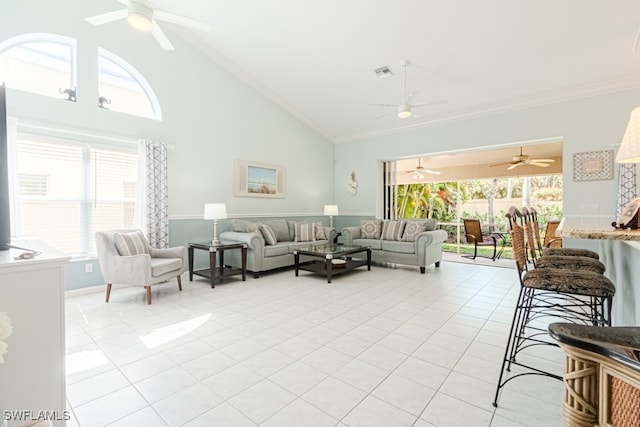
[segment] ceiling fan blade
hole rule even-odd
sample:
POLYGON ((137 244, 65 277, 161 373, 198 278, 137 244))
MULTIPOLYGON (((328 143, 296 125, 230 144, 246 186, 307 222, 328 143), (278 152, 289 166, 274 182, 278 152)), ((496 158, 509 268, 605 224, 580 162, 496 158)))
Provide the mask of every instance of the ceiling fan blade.
POLYGON ((515 164, 512 162, 501 162, 503 163, 498 163, 489 165, 489 167, 493 167, 509 165, 515 164))
POLYGON ((549 167, 550 165, 551 164, 545 163, 539 163, 535 161, 530 161, 529 164, 534 166, 543 167, 549 167))
POLYGON ((164 32, 155 21, 152 21, 152 24, 150 32, 156 40, 163 50, 174 50, 174 48, 164 32))
POLYGON ((440 173, 442 172, 433 170, 427 169, 422 170, 426 173, 440 175, 438 174, 442 174, 440 173))
POLYGON ((553 159, 540 159, 534 158, 536 159, 531 159, 531 162, 535 162, 552 163, 556 161, 553 159))
POLYGON ((521 165, 521 163, 519 162, 517 163, 515 163, 508 167, 507 170, 511 170, 521 165))
POLYGON ((377 104, 368 104, 371 106, 376 106, 393 107, 397 107, 397 105, 395 104, 385 104, 379 103, 377 104))
POLYGON ((126 6, 129 6, 129 1, 127 0, 116 0, 120 3, 126 6))
POLYGON ((202 31, 209 32, 212 30, 210 24, 190 18, 179 15, 156 9, 153 15, 155 19, 170 23, 175 24, 202 31))
POLYGON ((438 100, 440 101, 435 101, 427 103, 416 104, 412 104, 412 107, 426 107, 438 105, 446 104, 449 102, 445 100, 438 100))
POLYGON ((112 22, 117 20, 126 18, 128 14, 127 9, 121 9, 119 10, 113 11, 86 18, 84 20, 96 26, 112 22))

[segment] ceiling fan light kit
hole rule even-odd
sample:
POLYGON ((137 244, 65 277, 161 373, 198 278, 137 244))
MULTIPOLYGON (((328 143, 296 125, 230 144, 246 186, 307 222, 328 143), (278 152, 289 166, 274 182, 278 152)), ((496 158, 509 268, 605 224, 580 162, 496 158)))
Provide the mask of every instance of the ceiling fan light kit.
POLYGON ((130 25, 134 28, 138 30, 147 32, 150 31, 152 26, 153 10, 142 3, 136 2, 130 2, 128 9, 128 13, 127 20, 130 25))
MULTIPOLYGON (((428 103, 418 104, 413 103, 414 93, 407 94, 406 85, 407 87, 407 80, 406 76, 407 72, 407 68, 410 64, 409 60, 406 59, 400 62, 403 69, 402 96, 402 102, 399 104, 371 104, 374 106, 395 107, 394 109, 386 112, 377 118, 379 119, 391 113, 396 112, 398 118, 403 119, 409 118, 413 116, 413 109, 419 107, 425 107, 447 103, 444 101, 437 101, 428 103)), ((379 69, 375 70, 376 74, 380 77, 383 73, 385 78, 394 74, 390 70, 386 73, 378 72, 386 67, 382 67, 379 69)))
POLYGON ((90 23, 97 26, 109 23, 126 18, 128 23, 135 29, 141 31, 150 32, 153 37, 163 50, 174 50, 173 46, 162 29, 158 26, 158 21, 168 22, 172 24, 183 26, 191 29, 203 31, 210 31, 211 27, 208 23, 199 21, 186 17, 178 15, 155 8, 151 0, 117 0, 121 3, 126 6, 126 8, 96 15, 84 19, 90 23))

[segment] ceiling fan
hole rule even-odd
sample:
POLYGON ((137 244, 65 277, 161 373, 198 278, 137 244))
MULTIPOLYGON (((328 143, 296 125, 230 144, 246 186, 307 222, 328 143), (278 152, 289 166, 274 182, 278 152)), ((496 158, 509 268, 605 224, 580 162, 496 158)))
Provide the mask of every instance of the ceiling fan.
POLYGON ((508 162, 505 162, 489 165, 491 167, 507 165, 511 165, 506 170, 511 170, 519 166, 528 165, 542 167, 549 167, 551 162, 552 163, 556 161, 552 159, 538 159, 532 158, 528 155, 524 155, 521 146, 520 149, 520 154, 513 157, 512 161, 508 162))
POLYGON ((421 164, 421 158, 418 158, 418 165, 412 170, 406 171, 403 173, 408 174, 412 174, 413 179, 416 180, 421 180, 425 178, 425 174, 434 174, 438 175, 442 172, 424 168, 421 164))
POLYGON ((386 103, 370 104, 374 106, 395 107, 377 118, 379 119, 396 111, 398 117, 404 119, 412 116, 414 108, 438 105, 447 103, 447 101, 436 101, 428 103, 413 103, 415 93, 413 92, 407 95, 406 90, 406 74, 407 68, 410 64, 410 60, 406 59, 400 62, 403 69, 403 77, 402 100, 401 104, 390 104, 386 103))
POLYGON ((210 24, 154 8, 153 4, 151 0, 117 0, 126 6, 126 8, 89 17, 84 20, 96 26, 101 25, 126 18, 130 25, 136 29, 143 31, 149 31, 159 44, 165 50, 174 50, 174 48, 165 34, 156 21, 163 21, 203 31, 211 31, 210 24))

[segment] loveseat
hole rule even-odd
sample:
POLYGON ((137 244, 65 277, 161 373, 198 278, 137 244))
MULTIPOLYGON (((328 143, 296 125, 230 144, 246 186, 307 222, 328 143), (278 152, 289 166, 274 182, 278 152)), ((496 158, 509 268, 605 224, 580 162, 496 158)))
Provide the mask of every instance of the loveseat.
POLYGON ((420 273, 424 274, 426 266, 433 264, 438 268, 442 257, 442 244, 447 238, 447 233, 442 230, 435 230, 436 221, 432 219, 414 220, 399 220, 395 221, 375 219, 362 220, 360 227, 346 227, 342 229, 341 234, 347 245, 369 246, 372 250, 372 261, 380 263, 390 263, 419 266, 420 273))
MULTIPOLYGON (((335 228, 323 226, 322 222, 304 222, 281 219, 271 219, 260 221, 251 221, 240 219, 231 219, 232 230, 220 232, 220 239, 222 243, 234 243, 241 242, 247 244, 247 270, 253 273, 254 278, 259 277, 260 272, 294 265, 294 258, 292 254, 294 249, 311 245, 333 242, 337 235, 335 228)), ((230 251, 225 254, 225 264, 235 267, 241 267, 241 256, 240 251, 230 251)))

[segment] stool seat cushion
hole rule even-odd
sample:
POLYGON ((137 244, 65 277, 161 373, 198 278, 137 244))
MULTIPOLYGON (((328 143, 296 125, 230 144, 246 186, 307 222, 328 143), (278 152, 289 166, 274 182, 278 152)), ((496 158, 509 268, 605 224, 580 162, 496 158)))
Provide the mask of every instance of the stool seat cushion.
POLYGON ((603 274, 605 270, 604 264, 598 260, 589 257, 575 256, 541 256, 535 263, 536 268, 564 268, 572 270, 577 270, 586 271, 603 274))
POLYGON ((595 252, 587 249, 575 248, 554 248, 552 247, 543 249, 542 256, 579 256, 588 257, 596 259, 599 259, 599 255, 595 252))
POLYGON ((579 271, 566 269, 542 268, 536 268, 525 273, 522 279, 523 286, 536 289, 587 296, 597 296, 601 297, 612 296, 615 294, 615 286, 608 278, 601 274, 590 272, 579 271))

